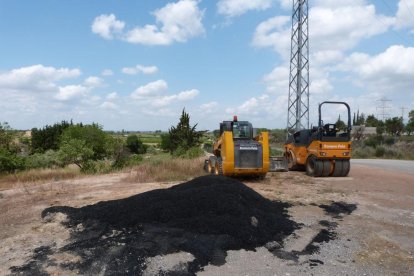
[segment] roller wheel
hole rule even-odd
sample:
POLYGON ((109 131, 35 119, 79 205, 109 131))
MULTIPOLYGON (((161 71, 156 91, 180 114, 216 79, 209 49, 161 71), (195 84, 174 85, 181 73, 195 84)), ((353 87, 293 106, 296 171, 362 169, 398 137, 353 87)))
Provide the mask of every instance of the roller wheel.
POLYGON ((320 176, 320 175, 322 171, 321 164, 320 160, 318 160, 313 156, 309 156, 306 163, 306 174, 310 176, 314 176, 316 177, 320 176))
POLYGON ((322 171, 321 175, 322 177, 326 177, 329 176, 329 175, 331 171, 331 164, 330 160, 321 160, 322 164, 322 171))
POLYGON ((340 177, 343 176, 343 170, 344 164, 343 160, 336 160, 334 166, 334 168, 332 176, 336 177, 340 177))
POLYGON ((344 177, 348 175, 350 170, 350 160, 342 160, 343 164, 342 175, 344 177))
POLYGON ((219 156, 219 158, 217 158, 217 160, 215 164, 215 168, 214 173, 216 175, 223 175, 222 166, 222 160, 219 156))

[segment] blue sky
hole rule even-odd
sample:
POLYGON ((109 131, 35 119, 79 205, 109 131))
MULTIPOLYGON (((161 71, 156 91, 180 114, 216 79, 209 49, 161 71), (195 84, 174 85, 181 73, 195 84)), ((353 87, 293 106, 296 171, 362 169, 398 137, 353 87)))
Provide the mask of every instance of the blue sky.
MULTIPOLYGON (((257 127, 282 128, 286 125, 290 36, 290 17, 292 1, 288 0, 220 0, 109 1, 98 0, 44 1, 0 0, 0 94, 2 98, 0 121, 7 121, 13 128, 27 129, 72 119, 76 122, 98 122, 107 130, 166 130, 177 121, 183 107, 190 113, 193 123, 198 123, 200 129, 216 129, 220 121, 228 120, 235 114, 241 119, 252 121, 257 127)), ((414 0, 383 1, 355 0, 310 0, 310 33, 311 123, 315 123, 317 104, 325 100, 340 100, 349 102, 353 111, 359 110, 378 115, 378 99, 385 97, 389 99, 387 112, 392 116, 401 116, 401 106, 406 108, 405 115, 414 108, 414 0)), ((327 117, 336 118, 342 110, 330 110, 327 117)))

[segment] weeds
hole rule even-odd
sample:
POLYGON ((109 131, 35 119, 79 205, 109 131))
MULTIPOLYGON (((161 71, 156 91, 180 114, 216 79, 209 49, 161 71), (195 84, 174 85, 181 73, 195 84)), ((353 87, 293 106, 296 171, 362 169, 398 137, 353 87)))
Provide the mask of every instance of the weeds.
POLYGON ((65 179, 72 179, 77 177, 81 175, 81 173, 78 168, 72 167, 65 168, 45 169, 33 169, 12 174, 5 175, 0 178, 0 190, 6 189, 14 187, 16 183, 32 183, 52 181, 57 181, 65 179))
POLYGON ((144 183, 145 182, 173 181, 186 180, 195 177, 200 176, 205 174, 204 169, 203 171, 204 158, 189 159, 177 158, 167 158, 163 159, 157 158, 150 161, 137 166, 132 168, 130 175, 126 179, 127 181, 132 182, 144 183))

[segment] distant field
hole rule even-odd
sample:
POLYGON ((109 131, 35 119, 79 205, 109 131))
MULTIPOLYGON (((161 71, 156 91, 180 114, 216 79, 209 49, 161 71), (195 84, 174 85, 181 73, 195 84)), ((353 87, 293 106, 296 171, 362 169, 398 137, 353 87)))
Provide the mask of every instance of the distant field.
POLYGON ((147 134, 137 134, 137 135, 141 141, 145 144, 156 144, 161 143, 161 135, 159 134, 149 134, 145 133, 147 134))

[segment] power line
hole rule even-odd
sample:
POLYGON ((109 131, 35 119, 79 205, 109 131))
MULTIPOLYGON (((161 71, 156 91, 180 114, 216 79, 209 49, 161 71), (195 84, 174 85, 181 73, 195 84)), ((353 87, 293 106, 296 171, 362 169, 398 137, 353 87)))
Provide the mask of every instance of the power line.
POLYGON ((414 14, 411 10, 409 6, 406 2, 407 1, 403 0, 403 2, 405 5, 410 14, 414 17, 414 14))
POLYGON ((388 105, 387 107, 387 102, 391 102, 391 100, 390 100, 385 97, 384 97, 376 101, 381 103, 378 104, 380 105, 376 107, 377 111, 379 108, 380 112, 376 114, 378 117, 382 116, 382 121, 385 121, 389 116, 389 114, 387 110, 391 108, 388 105))

